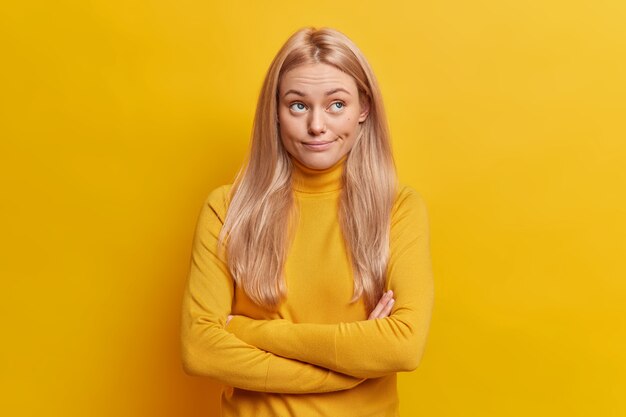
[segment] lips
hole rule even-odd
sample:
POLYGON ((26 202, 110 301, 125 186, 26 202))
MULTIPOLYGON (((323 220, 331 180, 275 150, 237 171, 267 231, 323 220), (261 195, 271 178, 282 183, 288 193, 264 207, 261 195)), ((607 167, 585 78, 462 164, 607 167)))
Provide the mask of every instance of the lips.
POLYGON ((307 148, 308 149, 315 151, 322 151, 327 149, 331 147, 334 142, 336 142, 336 140, 331 140, 333 141, 329 141, 321 142, 323 141, 309 142, 303 142, 303 146, 307 148))

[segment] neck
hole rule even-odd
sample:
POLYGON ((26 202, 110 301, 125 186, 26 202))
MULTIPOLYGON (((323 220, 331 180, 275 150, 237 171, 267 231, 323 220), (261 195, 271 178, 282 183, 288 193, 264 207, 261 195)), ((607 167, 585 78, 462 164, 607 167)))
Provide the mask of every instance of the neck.
POLYGON ((340 190, 342 187, 342 175, 347 155, 344 155, 336 164, 328 168, 319 170, 310 168, 304 165, 295 158, 290 157, 293 166, 292 175, 292 186, 295 191, 307 193, 321 193, 340 190))

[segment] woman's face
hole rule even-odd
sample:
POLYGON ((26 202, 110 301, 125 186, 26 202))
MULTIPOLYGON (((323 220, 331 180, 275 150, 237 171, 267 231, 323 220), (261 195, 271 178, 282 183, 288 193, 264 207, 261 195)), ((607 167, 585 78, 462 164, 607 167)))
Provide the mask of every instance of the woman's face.
POLYGON ((298 66, 284 74, 279 87, 278 108, 279 127, 282 143, 291 156, 307 167, 314 169, 325 169, 334 165, 352 149, 360 128, 359 123, 366 119, 369 109, 361 106, 356 82, 351 76, 330 65, 318 63, 298 66))

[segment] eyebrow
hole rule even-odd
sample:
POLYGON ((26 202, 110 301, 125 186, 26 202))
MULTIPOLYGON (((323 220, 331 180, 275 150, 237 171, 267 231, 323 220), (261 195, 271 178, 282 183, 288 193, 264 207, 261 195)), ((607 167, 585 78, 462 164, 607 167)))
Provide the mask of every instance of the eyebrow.
MULTIPOLYGON (((325 93, 326 96, 329 96, 340 91, 344 92, 350 95, 350 92, 343 88, 337 88, 330 90, 325 93)), ((284 97, 288 95, 289 94, 294 94, 298 95, 302 97, 307 96, 302 92, 297 90, 291 89, 290 89, 282 96, 284 97)))

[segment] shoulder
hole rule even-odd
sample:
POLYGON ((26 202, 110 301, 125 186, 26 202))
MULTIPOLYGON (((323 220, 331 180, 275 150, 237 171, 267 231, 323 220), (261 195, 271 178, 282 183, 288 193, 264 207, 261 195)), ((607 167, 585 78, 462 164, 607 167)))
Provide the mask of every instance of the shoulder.
POLYGON ((420 216, 427 216, 427 206, 424 197, 419 191, 408 185, 400 183, 398 189, 392 212, 392 218, 403 217, 407 215, 420 216))
POLYGON ((202 209, 203 213, 209 211, 215 214, 220 220, 223 223, 225 216, 231 197, 232 184, 224 184, 213 189, 209 192, 204 201, 202 209))

